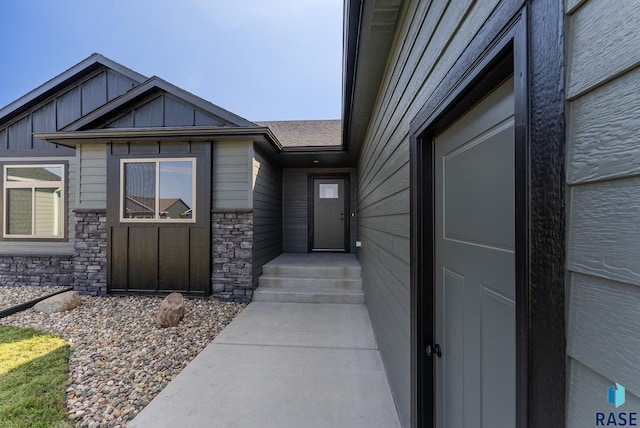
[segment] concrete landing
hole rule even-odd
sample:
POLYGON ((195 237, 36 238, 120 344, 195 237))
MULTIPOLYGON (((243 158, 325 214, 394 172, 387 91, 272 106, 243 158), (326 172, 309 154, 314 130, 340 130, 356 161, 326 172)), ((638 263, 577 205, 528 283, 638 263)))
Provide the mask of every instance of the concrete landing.
POLYGON ((348 304, 260 303, 251 304, 149 404, 128 426, 133 427, 251 427, 278 428, 297 427, 348 428, 352 427, 391 428, 400 426, 388 383, 365 305, 348 304))

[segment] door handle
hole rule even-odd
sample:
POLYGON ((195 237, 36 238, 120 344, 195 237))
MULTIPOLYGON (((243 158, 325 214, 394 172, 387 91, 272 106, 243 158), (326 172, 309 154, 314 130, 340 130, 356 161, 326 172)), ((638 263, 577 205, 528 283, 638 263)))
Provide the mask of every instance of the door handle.
POLYGON ((432 347, 431 345, 427 345, 425 349, 425 351, 427 355, 427 357, 431 358, 434 353, 437 357, 441 358, 442 356, 442 352, 441 348, 439 344, 436 344, 432 347))

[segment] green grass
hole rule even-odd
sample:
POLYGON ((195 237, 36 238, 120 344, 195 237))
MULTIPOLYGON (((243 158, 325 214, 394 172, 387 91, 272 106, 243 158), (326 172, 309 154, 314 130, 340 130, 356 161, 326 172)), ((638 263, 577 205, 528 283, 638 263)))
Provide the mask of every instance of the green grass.
POLYGON ((65 405, 65 390, 68 377, 68 365, 69 347, 60 337, 31 329, 27 329, 10 326, 0 326, 0 424, 1 428, 36 427, 68 427, 73 426, 68 422, 65 405))

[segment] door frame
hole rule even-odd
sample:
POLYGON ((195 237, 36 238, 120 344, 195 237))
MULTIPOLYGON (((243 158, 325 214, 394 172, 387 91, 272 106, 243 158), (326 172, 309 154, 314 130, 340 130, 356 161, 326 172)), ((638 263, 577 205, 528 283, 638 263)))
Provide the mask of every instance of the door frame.
POLYGON ((430 427, 435 425, 435 363, 423 353, 426 345, 433 345, 435 333, 434 296, 434 197, 433 138, 470 109, 509 76, 514 74, 515 120, 515 163, 516 335, 516 427, 564 427, 565 410, 564 221, 564 94, 561 89, 563 80, 563 45, 558 33, 561 29, 562 12, 555 2, 544 0, 537 3, 535 8, 514 0, 503 2, 497 7, 454 66, 411 123, 410 163, 411 177, 411 427, 430 427), (542 22, 556 24, 545 27, 542 22))
POLYGON ((315 173, 313 174, 308 174, 308 252, 310 253, 314 251, 314 206, 315 192, 314 179, 344 179, 344 233, 343 252, 348 253, 350 252, 349 238, 350 234, 350 213, 349 209, 350 205, 350 173, 315 173))

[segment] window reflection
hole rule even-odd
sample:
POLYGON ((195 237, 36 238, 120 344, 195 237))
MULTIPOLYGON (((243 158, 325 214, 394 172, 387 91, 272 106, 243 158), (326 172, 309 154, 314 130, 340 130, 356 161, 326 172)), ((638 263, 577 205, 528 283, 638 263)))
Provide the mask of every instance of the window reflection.
POLYGON ((193 220, 194 185, 193 181, 194 173, 194 160, 171 160, 127 161, 123 163, 124 172, 123 219, 142 219, 178 221, 183 220, 193 220))
POLYGON ((160 218, 171 218, 192 219, 192 205, 193 187, 192 172, 192 162, 188 161, 169 161, 167 162, 160 162, 160 172, 159 176, 160 186, 160 199, 159 204, 160 214, 160 218))

